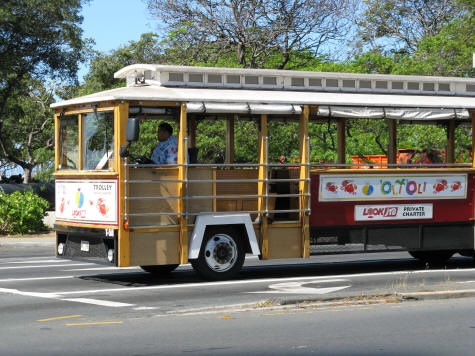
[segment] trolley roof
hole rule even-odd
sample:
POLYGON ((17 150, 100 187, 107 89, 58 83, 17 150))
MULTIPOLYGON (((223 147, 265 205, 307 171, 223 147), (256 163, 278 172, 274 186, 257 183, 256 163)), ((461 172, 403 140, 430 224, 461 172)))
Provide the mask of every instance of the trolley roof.
POLYGON ((467 78, 435 77, 342 73, 332 73, 301 71, 269 70, 175 66, 142 64, 136 64, 124 68, 115 73, 115 78, 125 78, 128 86, 100 92, 52 104, 54 108, 116 100, 137 101, 173 101, 190 103, 190 107, 201 105, 201 110, 214 106, 214 112, 235 112, 236 107, 247 106, 248 112, 252 112, 252 106, 275 105, 297 106, 304 105, 328 106, 331 112, 332 107, 357 108, 373 108, 404 109, 408 111, 419 108, 475 110, 475 79, 467 78))

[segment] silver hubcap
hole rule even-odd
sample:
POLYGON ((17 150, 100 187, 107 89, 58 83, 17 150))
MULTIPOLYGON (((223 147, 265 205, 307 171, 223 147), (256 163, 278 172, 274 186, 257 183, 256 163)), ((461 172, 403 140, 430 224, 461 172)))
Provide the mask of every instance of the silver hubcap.
POLYGON ((217 272, 223 272, 227 271, 232 268, 235 264, 237 259, 237 247, 233 239, 229 236, 225 234, 216 234, 211 237, 206 244, 204 254, 207 265, 213 270, 217 272))

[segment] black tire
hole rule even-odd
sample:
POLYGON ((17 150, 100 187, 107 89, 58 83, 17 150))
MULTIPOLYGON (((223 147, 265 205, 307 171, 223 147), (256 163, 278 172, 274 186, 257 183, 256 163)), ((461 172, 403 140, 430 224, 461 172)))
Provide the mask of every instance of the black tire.
POLYGON ((180 265, 177 264, 172 264, 168 265, 158 265, 144 266, 140 266, 143 270, 149 273, 156 275, 163 275, 168 274, 174 270, 180 265))
POLYGON ((217 226, 215 227, 207 228, 201 247, 198 259, 190 261, 195 271, 208 280, 221 280, 230 279, 236 276, 239 272, 244 262, 245 254, 244 245, 239 233, 233 228, 225 226, 217 226))
POLYGON ((449 260, 453 255, 455 251, 445 250, 441 250, 437 251, 408 251, 411 256, 417 259, 422 262, 434 265, 438 265, 443 264, 449 260))
POLYGON ((475 255, 474 250, 472 250, 468 249, 470 250, 466 250, 456 251, 462 256, 467 257, 471 257, 475 259, 475 255))

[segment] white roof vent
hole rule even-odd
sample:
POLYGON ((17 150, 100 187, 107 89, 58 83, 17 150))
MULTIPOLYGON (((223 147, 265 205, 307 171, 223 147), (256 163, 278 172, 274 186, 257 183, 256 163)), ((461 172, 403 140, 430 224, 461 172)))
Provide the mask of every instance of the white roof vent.
POLYGON ((339 73, 258 69, 199 67, 176 66, 145 64, 137 64, 123 68, 114 74, 114 78, 126 78, 128 86, 158 85, 163 87, 220 88, 233 88, 271 90, 306 91, 321 92, 340 92, 390 94, 462 96, 475 96, 475 79, 463 78, 393 75, 346 73, 339 73))

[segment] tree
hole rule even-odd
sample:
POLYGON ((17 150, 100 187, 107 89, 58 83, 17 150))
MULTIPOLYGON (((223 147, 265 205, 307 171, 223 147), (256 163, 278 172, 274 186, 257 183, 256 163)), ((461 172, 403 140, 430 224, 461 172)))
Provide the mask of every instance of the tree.
POLYGON ((438 34, 421 39, 419 46, 411 56, 407 55, 398 63, 393 67, 393 74, 410 74, 427 75, 446 76, 475 77, 475 70, 472 65, 472 54, 475 53, 475 21, 472 13, 468 13, 464 18, 456 19, 444 26, 438 34))
POLYGON ((442 27, 451 21, 461 16, 467 9, 462 3, 456 0, 364 0, 363 9, 362 14, 357 22, 359 34, 363 44, 369 44, 371 48, 382 48, 389 47, 398 50, 402 49, 410 53, 414 51, 418 48, 419 42, 422 38, 438 34, 442 27))
MULTIPOLYGON (((130 41, 128 45, 120 47, 108 54, 96 52, 90 62, 89 71, 86 75, 84 84, 75 95, 84 95, 99 91, 113 88, 123 86, 124 82, 114 78, 113 74, 117 71, 126 66, 139 63, 159 63, 164 61, 164 51, 162 44, 159 40, 157 35, 153 33, 143 33, 139 41, 130 41)), ((71 95, 69 92, 65 95, 71 95)))
POLYGON ((51 115, 45 116, 47 110, 40 110, 52 99, 44 97, 45 91, 39 83, 58 77, 64 83, 73 83, 76 79, 78 63, 84 56, 83 48, 86 42, 81 39, 82 31, 79 25, 83 19, 80 15, 81 3, 88 0, 1 0, 0 5, 0 159, 12 162, 24 168, 27 175, 26 181, 30 180, 33 161, 29 155, 33 156, 34 146, 30 146, 41 132, 52 127, 51 115), (30 127, 21 127, 17 124, 20 120, 30 127), (34 105, 40 105, 39 111, 31 110, 34 105), (17 129, 15 134, 11 134, 13 129, 17 129))
POLYGON ((349 0, 268 0, 247 0, 243 1, 233 0, 177 0, 173 1, 161 0, 147 0, 150 11, 164 22, 170 35, 169 40, 174 50, 184 54, 181 58, 188 64, 203 62, 216 63, 224 56, 235 53, 236 63, 241 67, 262 68, 266 63, 273 62, 269 59, 276 56, 280 59, 274 66, 282 70, 286 67, 295 51, 310 50, 315 54, 319 53, 322 46, 333 40, 340 38, 345 31, 346 15, 349 0))
POLYGON ((54 113, 50 106, 54 101, 53 89, 46 89, 39 80, 28 78, 23 81, 25 85, 20 91, 15 91, 9 98, 6 112, 3 117, 2 148, 8 155, 9 160, 14 163, 23 168, 25 174, 24 179, 25 183, 29 183, 32 178, 33 169, 41 164, 47 167, 54 157, 53 146, 54 148, 54 128, 53 121, 54 113))

